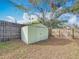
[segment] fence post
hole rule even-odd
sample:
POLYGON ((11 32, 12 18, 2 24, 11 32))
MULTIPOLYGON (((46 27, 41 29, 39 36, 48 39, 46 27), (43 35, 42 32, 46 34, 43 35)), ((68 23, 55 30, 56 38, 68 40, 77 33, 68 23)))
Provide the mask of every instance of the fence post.
POLYGON ((61 33, 59 28, 59 36, 60 38, 60 33, 61 33))
POLYGON ((74 28, 72 28, 72 37, 74 40, 74 28))

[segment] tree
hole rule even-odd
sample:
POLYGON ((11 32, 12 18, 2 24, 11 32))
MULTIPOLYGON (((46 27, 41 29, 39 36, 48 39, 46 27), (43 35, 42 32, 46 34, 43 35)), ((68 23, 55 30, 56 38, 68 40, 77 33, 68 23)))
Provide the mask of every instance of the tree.
MULTIPOLYGON (((15 1, 17 1, 17 0, 13 1, 12 0, 9 0, 10 3, 16 7, 18 8, 25 11, 25 12, 31 11, 33 8, 40 13, 41 13, 42 17, 39 16, 38 14, 35 14, 39 19, 38 19, 40 23, 44 24, 45 26, 47 26, 49 29, 50 30, 50 36, 52 32, 51 31, 52 31, 52 28, 59 27, 58 25, 62 24, 63 21, 61 21, 57 19, 62 14, 67 12, 73 12, 71 10, 70 7, 72 7, 70 4, 69 6, 67 4, 68 2, 67 0, 29 0, 30 3, 32 5, 32 8, 29 8, 23 5, 25 5, 20 2, 20 4, 18 4, 15 1), (51 19, 50 20, 45 20, 48 19, 46 18, 46 15, 49 12, 53 13, 51 14, 51 19)), ((69 2, 72 2, 73 1, 72 5, 74 3, 74 0, 69 0, 69 2)), ((23 1, 23 0, 20 0, 20 1, 23 1)), ((73 8, 72 9, 74 11, 73 8)), ((19 3, 19 0, 18 0, 19 3)))

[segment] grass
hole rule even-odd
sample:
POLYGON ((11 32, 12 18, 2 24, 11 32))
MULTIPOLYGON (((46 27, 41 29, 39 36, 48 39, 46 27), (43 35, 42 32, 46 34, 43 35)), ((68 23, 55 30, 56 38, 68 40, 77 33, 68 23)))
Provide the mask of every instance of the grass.
POLYGON ((0 49, 7 49, 5 48, 9 47, 9 43, 7 42, 0 42, 0 49))

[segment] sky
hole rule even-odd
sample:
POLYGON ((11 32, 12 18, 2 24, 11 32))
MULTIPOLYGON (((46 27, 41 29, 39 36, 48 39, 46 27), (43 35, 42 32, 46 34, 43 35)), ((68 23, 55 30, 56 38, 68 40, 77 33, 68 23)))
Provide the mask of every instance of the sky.
MULTIPOLYGON (((9 0, 0 0, 0 20, 5 20, 6 17, 9 16, 13 17, 17 20, 21 20, 24 13, 22 10, 20 10, 10 3, 9 0)), ((20 2, 24 4, 24 6, 26 6, 32 8, 30 2, 29 4, 28 0, 23 0, 25 1, 20 2), (25 4, 25 2, 26 2, 26 3, 25 4)), ((36 9, 34 7, 31 12, 31 13, 36 11, 36 9)), ((43 6, 46 8, 46 6, 45 3, 43 6)), ((19 0, 17 0, 17 4, 19 4, 18 1, 19 0)), ((48 7, 47 7, 48 10, 50 8, 48 7)), ((42 6, 41 4, 40 6, 42 6)))
MULTIPOLYGON (((9 0, 0 0, 0 20, 5 20, 9 18, 11 19, 22 20, 23 18, 24 12, 21 10, 20 10, 10 3, 9 0), (12 19, 12 17, 13 17, 13 18, 12 19)), ((33 13, 31 12, 37 12, 35 11, 39 12, 34 8, 32 6, 28 1, 29 0, 24 0, 20 2, 24 4, 22 5, 32 8, 32 11, 29 12, 33 13)), ((66 8, 64 7, 71 7, 73 4, 73 2, 71 2, 76 0, 70 0, 62 7, 66 8)), ((48 6, 44 3, 43 2, 40 6, 43 8, 49 9, 48 10, 49 12, 50 8, 49 6, 48 6)), ((17 0, 17 4, 19 4, 18 1, 19 0, 17 0)), ((63 15, 63 17, 64 17, 64 16, 63 15)))
POLYGON ((6 17, 7 16, 11 16, 19 20, 19 18, 20 20, 23 14, 23 11, 19 10, 14 6, 7 1, 9 0, 0 0, 0 20, 4 20, 6 17))

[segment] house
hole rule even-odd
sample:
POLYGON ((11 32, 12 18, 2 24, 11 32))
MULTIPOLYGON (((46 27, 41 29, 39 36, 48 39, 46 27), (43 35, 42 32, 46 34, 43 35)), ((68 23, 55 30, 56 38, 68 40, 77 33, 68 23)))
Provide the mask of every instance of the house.
POLYGON ((21 39, 21 27, 24 25, 13 23, 5 21, 0 21, 0 41, 5 41, 13 39, 21 39))

